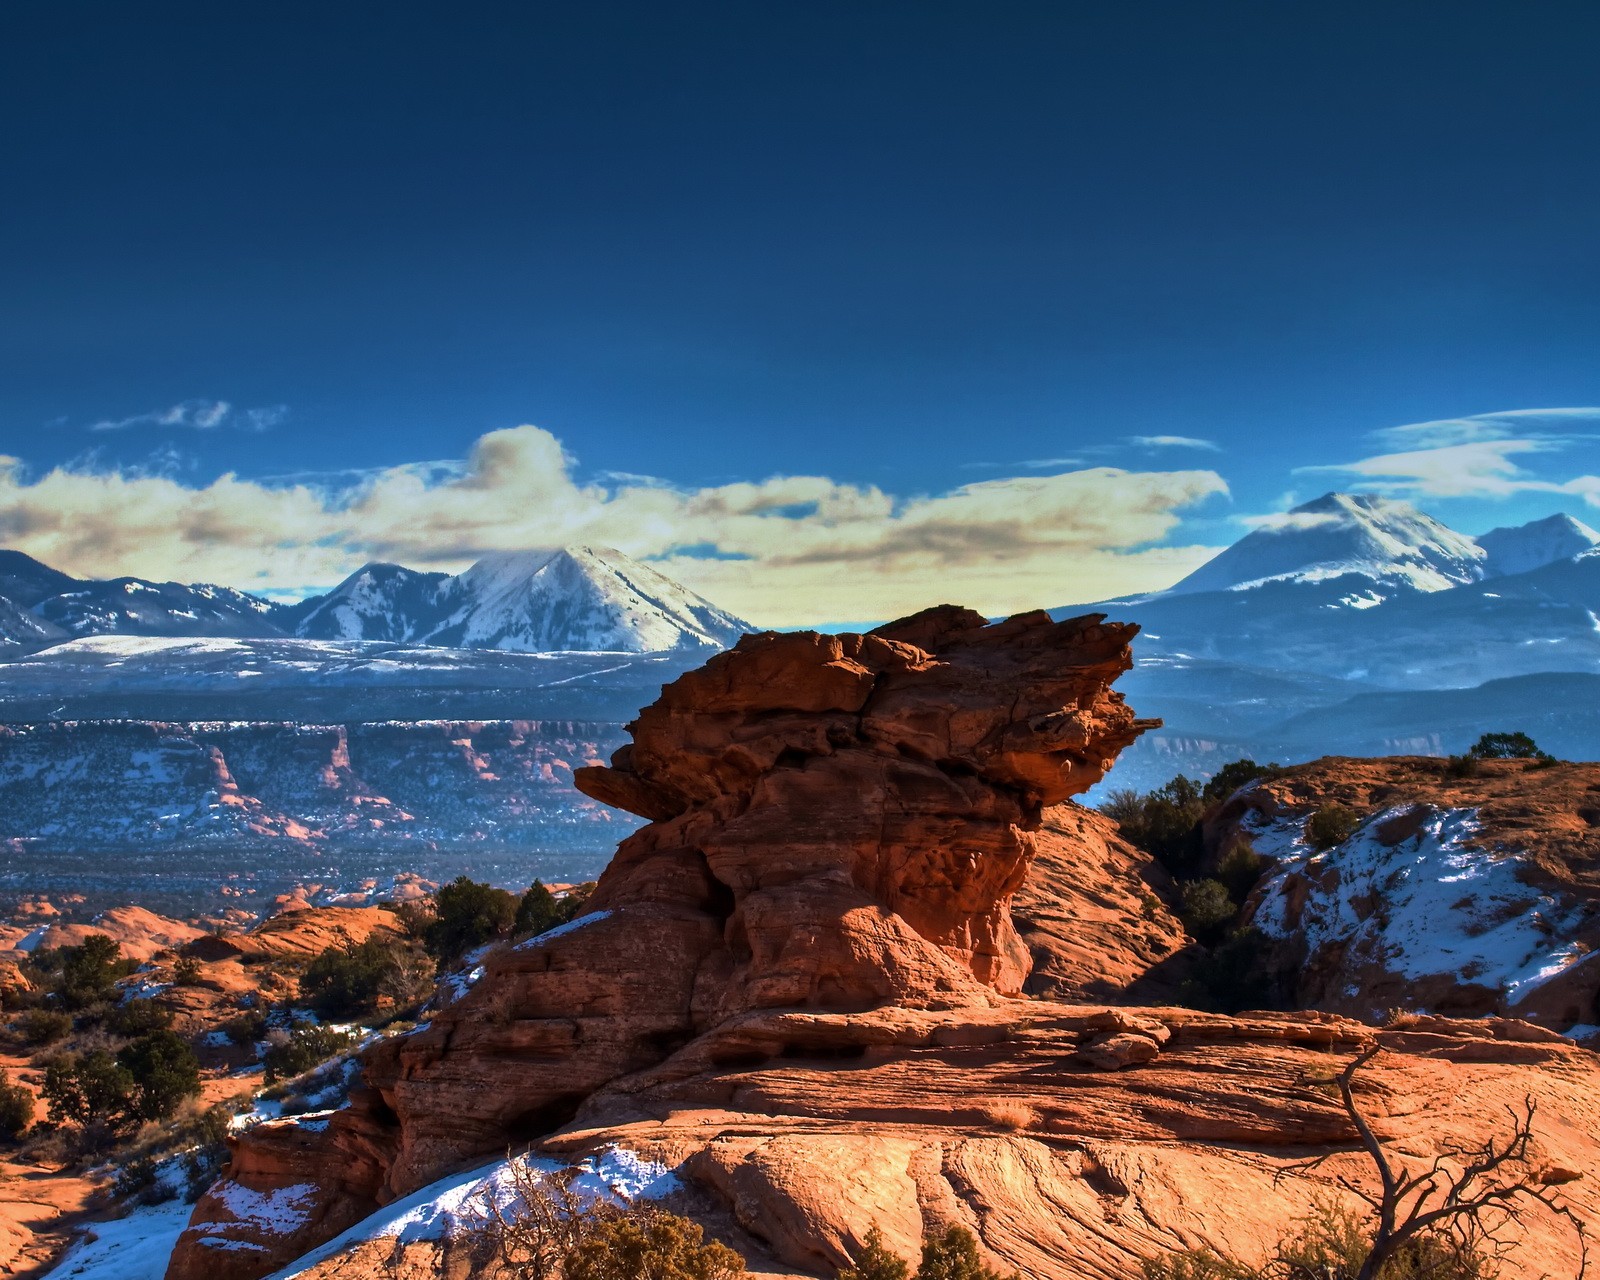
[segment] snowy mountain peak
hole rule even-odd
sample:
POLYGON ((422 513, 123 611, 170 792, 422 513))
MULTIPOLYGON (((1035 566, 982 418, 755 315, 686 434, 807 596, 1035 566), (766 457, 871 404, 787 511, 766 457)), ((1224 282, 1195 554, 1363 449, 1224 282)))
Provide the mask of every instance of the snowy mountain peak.
POLYGON ((490 554, 457 576, 420 572, 391 564, 368 564, 329 593, 288 610, 285 619, 297 637, 322 640, 372 640, 458 648, 479 648, 521 652, 586 651, 645 652, 727 646, 751 627, 657 572, 608 547, 576 546, 490 554))
POLYGON ((1488 554, 1472 539, 1454 531, 1405 502, 1368 494, 1329 493, 1261 526, 1170 589, 1168 594, 1247 589, 1278 581, 1319 582, 1353 575, 1368 580, 1373 586, 1433 592, 1484 578, 1488 554))
POLYGON ((661 574, 609 547, 576 546, 489 555, 441 587, 441 600, 451 609, 447 617, 421 639, 430 644, 527 651, 596 650, 639 652, 728 645, 751 627, 661 574))
POLYGON ((1556 514, 1521 526, 1497 528, 1478 537, 1475 542, 1487 553, 1487 569, 1491 576, 1506 576, 1529 572, 1560 561, 1571 559, 1600 548, 1600 533, 1567 514, 1556 514))

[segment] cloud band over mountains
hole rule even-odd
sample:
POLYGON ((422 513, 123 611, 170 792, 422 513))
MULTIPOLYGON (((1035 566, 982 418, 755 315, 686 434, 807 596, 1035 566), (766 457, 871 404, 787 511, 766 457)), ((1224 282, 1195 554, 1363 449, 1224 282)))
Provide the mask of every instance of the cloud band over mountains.
POLYGON ((779 476, 761 482, 682 488, 638 477, 579 480, 574 460, 549 431, 524 425, 480 436, 464 460, 398 465, 333 484, 259 482, 228 474, 200 486, 170 476, 58 468, 33 478, 18 458, 0 459, 0 541, 76 575, 212 581, 258 591, 327 586, 371 559, 455 571, 487 552, 586 542, 610 545, 644 559, 731 611, 774 627, 891 616, 947 599, 995 613, 1158 587, 1206 560, 1213 547, 1157 545, 1177 528, 1184 510, 1228 489, 1221 476, 1210 470, 1131 471, 1108 467, 986 480, 936 495, 901 496, 820 476, 779 476))

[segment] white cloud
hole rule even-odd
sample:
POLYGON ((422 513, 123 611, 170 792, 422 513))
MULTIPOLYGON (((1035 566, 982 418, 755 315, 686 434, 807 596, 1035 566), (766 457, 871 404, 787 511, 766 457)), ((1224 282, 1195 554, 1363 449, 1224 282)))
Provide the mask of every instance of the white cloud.
POLYGON ((89 429, 98 432, 117 431, 140 427, 186 428, 205 431, 231 426, 246 430, 263 431, 279 424, 287 418, 289 411, 285 405, 266 406, 236 411, 230 402, 223 400, 190 399, 168 407, 118 419, 104 419, 91 424, 89 429))
POLYGON ((725 607, 770 626, 890 616, 949 599, 994 614, 1163 587, 1214 554, 1211 547, 1152 547, 1173 533, 1185 508, 1227 490, 1221 476, 1206 470, 1137 472, 1104 467, 1048 475, 995 478, 934 495, 900 496, 819 476, 785 476, 688 490, 634 477, 582 482, 557 438, 540 428, 524 426, 483 435, 463 461, 404 464, 325 483, 259 483, 225 475, 204 486, 184 485, 171 475, 55 470, 33 479, 16 459, 0 459, 0 540, 72 573, 211 580, 263 591, 337 580, 369 559, 394 560, 421 568, 459 569, 486 552, 582 542, 604 543, 648 559, 725 607))
POLYGON ((1208 439, 1175 435, 1138 435, 1127 437, 1129 443, 1143 448, 1154 449, 1174 448, 1217 452, 1221 451, 1220 446, 1208 439))
POLYGON ((1502 498, 1529 491, 1576 495, 1592 505, 1599 505, 1600 478, 1588 475, 1562 480, 1523 464, 1543 456, 1560 454, 1595 435, 1572 430, 1576 424, 1600 422, 1600 408, 1566 408, 1517 410, 1403 425, 1371 433, 1373 439, 1391 451, 1345 463, 1297 468, 1294 474, 1322 474, 1357 477, 1365 487, 1381 492, 1437 498, 1468 497, 1502 498))

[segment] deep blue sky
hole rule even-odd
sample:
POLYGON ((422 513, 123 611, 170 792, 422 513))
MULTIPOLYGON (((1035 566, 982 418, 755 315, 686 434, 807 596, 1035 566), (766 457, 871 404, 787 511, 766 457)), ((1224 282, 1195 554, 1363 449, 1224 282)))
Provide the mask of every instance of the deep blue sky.
MULTIPOLYGON (((195 484, 228 469, 256 477, 460 458, 483 432, 533 422, 559 436, 587 474, 610 470, 659 476, 681 486, 798 472, 924 494, 1142 434, 1205 438, 1223 452, 1128 450, 1089 459, 1122 466, 1216 466, 1233 490, 1207 512, 1266 512, 1287 488, 1307 496, 1333 486, 1291 471, 1380 452, 1362 434, 1404 423, 1509 409, 1600 404, 1600 8, 1592 4, 1044 4, 804 2, 720 4, 10 4, 0 11, 0 332, 0 450, 45 467, 175 466, 195 484), (88 430, 195 399, 288 411, 267 431, 150 426, 88 430)), ((1568 448, 1554 478, 1597 469, 1568 448)), ((1199 520, 1190 541, 1235 537, 1199 520)), ((1539 496, 1525 512, 1583 505, 1539 496)), ((1495 522, 1482 503, 1463 522, 1495 522)))

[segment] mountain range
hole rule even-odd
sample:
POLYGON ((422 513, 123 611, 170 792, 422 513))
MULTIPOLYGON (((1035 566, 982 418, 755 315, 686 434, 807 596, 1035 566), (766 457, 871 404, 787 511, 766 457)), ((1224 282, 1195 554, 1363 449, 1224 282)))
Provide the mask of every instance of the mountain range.
POLYGON ((752 627, 650 568, 610 548, 580 546, 490 556, 459 575, 417 571, 393 564, 367 564, 328 593, 287 606, 230 588, 204 584, 159 583, 131 577, 78 581, 17 551, 0 551, 0 652, 26 652, 77 638, 107 635, 202 638, 286 637, 521 652, 606 651, 635 653, 721 649, 752 627))
MULTIPOLYGON (((1482 732, 1510 728, 1533 732, 1551 750, 1579 757, 1600 756, 1600 711, 1593 696, 1600 679, 1600 532, 1565 514, 1468 538, 1403 502, 1370 495, 1328 494, 1263 525, 1166 591, 1091 606, 1141 624, 1136 666, 1119 687, 1167 724, 1128 752, 1118 766, 1117 785, 1155 785, 1181 769, 1202 774, 1239 755, 1298 760, 1332 752, 1460 751, 1482 732)), ((1051 610, 1057 617, 1083 612, 1085 605, 1051 610)))

